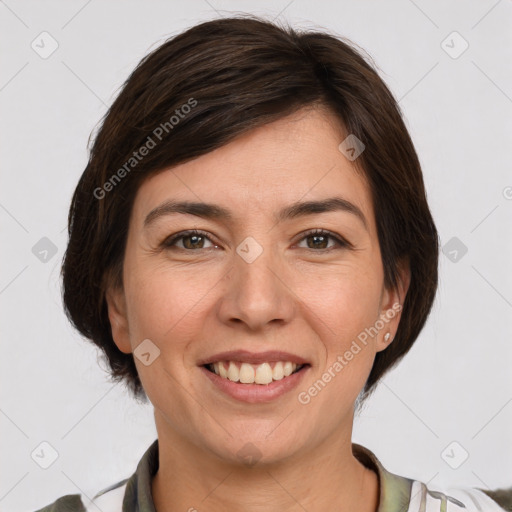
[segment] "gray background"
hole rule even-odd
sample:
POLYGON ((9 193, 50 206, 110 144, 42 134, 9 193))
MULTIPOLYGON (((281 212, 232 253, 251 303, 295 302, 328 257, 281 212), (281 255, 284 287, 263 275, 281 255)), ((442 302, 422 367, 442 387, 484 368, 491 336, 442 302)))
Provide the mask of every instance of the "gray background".
POLYGON ((511 0, 448 2, 407 1, 309 2, 304 0, 151 2, 133 1, 26 1, 0 0, 0 38, 3 50, 0 77, 2 187, 0 193, 2 256, 0 271, 1 340, 1 399, 0 406, 1 450, 0 509, 14 512, 39 508, 64 494, 83 492, 88 496, 132 474, 140 457, 156 436, 151 405, 141 406, 129 398, 123 386, 111 384, 98 364, 96 349, 73 331, 63 313, 59 288, 59 267, 66 244, 66 217, 71 194, 87 160, 86 141, 124 80, 143 56, 165 39, 198 22, 239 11, 285 18, 297 27, 326 29, 349 38, 372 54, 383 78, 398 99, 422 162, 431 207, 446 254, 440 255, 441 284, 432 315, 411 353, 384 380, 354 426, 354 440, 373 450, 388 470, 438 486, 455 485, 489 488, 512 485, 512 389, 511 380, 512 342, 512 235, 512 183, 510 145, 512 117, 511 0), (59 456, 46 470, 39 466, 50 463, 51 450, 41 442, 49 442, 59 456), (39 55, 50 48, 54 38, 59 48, 45 59, 39 55))

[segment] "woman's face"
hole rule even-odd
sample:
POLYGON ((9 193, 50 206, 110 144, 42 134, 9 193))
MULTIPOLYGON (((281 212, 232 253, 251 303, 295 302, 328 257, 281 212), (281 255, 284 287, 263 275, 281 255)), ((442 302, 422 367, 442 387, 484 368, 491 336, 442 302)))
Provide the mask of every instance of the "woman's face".
POLYGON ((346 136, 330 113, 309 109, 261 127, 214 151, 147 179, 138 190, 131 215, 123 272, 124 290, 111 290, 107 298, 114 339, 121 352, 132 352, 146 393, 153 404, 159 437, 169 436, 227 461, 258 459, 269 462, 299 456, 332 439, 350 440, 354 403, 371 370, 375 354, 390 344, 398 326, 399 293, 384 288, 382 263, 369 187, 338 148, 346 136), (330 211, 299 206, 308 202, 322 202, 336 198, 340 200, 330 211), (171 205, 178 202, 205 203, 216 207, 195 207, 189 214, 171 205), (220 361, 229 377, 216 374, 202 365, 220 361), (291 363, 306 363, 301 370, 286 377, 291 363))

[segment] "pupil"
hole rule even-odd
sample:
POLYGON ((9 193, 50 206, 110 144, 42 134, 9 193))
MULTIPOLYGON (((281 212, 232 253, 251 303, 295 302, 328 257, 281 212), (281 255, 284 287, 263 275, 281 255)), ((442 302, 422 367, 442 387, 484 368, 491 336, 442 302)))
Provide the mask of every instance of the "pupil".
MULTIPOLYGON (((324 249, 325 241, 326 237, 323 235, 314 235, 309 238, 311 238, 316 239, 314 240, 318 241, 318 239, 323 239, 322 249, 323 247, 324 249)), ((320 245, 315 243, 312 245, 315 247, 320 247, 320 245)))
POLYGON ((188 244, 193 246, 191 247, 194 247, 198 240, 202 238, 202 236, 194 235, 190 235, 186 238, 191 241, 191 244, 188 244))

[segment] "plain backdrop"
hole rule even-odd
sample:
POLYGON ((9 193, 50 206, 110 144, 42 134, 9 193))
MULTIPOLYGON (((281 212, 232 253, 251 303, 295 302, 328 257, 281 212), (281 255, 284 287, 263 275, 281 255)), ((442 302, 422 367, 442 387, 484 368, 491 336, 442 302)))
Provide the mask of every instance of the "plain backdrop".
POLYGON ((373 57, 381 75, 399 101, 422 163, 430 204, 446 254, 440 254, 440 289, 429 321, 410 353, 384 380, 355 423, 353 440, 372 449, 389 471, 427 482, 434 487, 448 484, 492 488, 512 485, 512 274, 512 175, 511 171, 512 85, 512 1, 504 0, 430 2, 424 1, 308 1, 302 0, 245 1, 196 0, 190 1, 4 1, 0 2, 0 39, 2 47, 0 74, 1 179, 0 204, 2 251, 0 274, 1 337, 0 468, 0 509, 15 512, 37 509, 63 495, 83 492, 90 497, 100 490, 132 474, 140 457, 156 437, 152 406, 136 404, 122 385, 112 385, 98 361, 98 350, 72 330, 63 312, 60 296, 59 270, 67 239, 66 224, 70 197, 87 161, 87 142, 121 85, 140 59, 164 40, 197 23, 238 11, 285 19, 297 27, 325 30, 351 39, 373 57), (38 460, 37 454, 45 452, 46 461, 38 460))

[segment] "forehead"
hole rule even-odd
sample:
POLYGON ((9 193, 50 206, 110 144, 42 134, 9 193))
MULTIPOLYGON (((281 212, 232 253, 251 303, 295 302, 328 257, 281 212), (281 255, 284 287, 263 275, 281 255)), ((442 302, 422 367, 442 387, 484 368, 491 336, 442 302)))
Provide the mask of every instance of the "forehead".
POLYGON ((148 213, 158 205, 170 199, 220 204, 230 210, 233 222, 246 222, 248 212, 271 216, 287 205, 300 201, 309 201, 339 196, 356 205, 363 212, 371 230, 374 224, 373 208, 370 191, 366 179, 337 148, 348 135, 333 114, 323 109, 302 109, 294 114, 250 131, 218 149, 185 163, 160 172, 144 181, 137 192, 133 211, 136 224, 141 224, 148 213))

